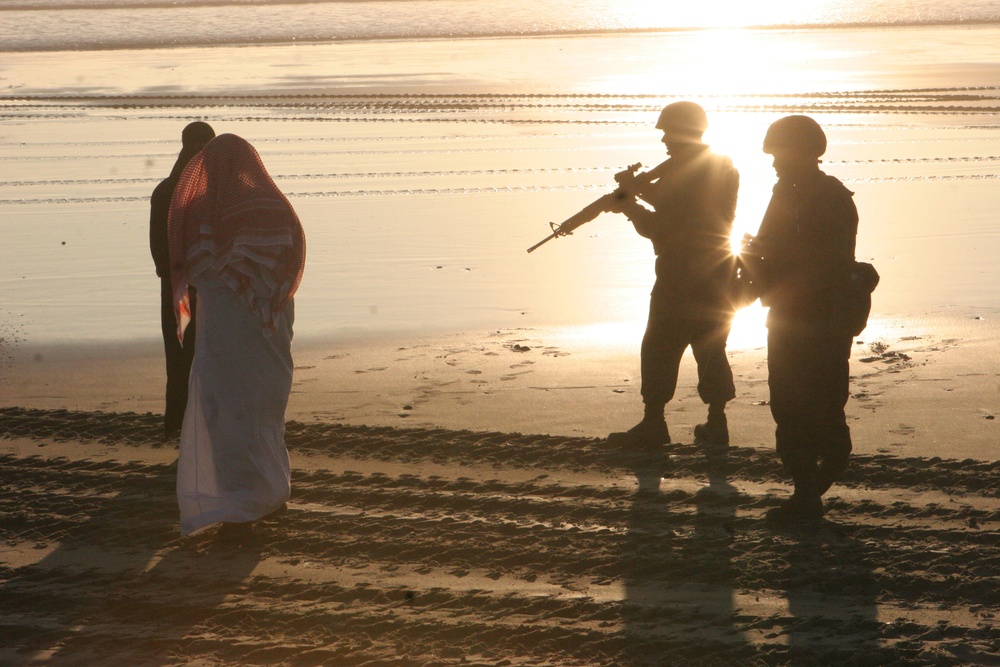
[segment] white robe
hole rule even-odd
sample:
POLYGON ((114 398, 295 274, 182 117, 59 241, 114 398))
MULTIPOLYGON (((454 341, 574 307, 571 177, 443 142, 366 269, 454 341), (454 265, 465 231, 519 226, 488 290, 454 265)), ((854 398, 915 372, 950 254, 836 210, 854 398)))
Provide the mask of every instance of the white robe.
POLYGON ((177 477, 177 493, 181 519, 181 534, 186 535, 218 522, 252 522, 280 508, 290 496, 290 464, 284 440, 285 413, 292 382, 291 338, 294 315, 292 302, 276 320, 275 332, 265 338, 261 323, 232 289, 225 285, 213 271, 206 271, 195 280, 198 292, 195 354, 190 376, 189 395, 181 436, 177 477))

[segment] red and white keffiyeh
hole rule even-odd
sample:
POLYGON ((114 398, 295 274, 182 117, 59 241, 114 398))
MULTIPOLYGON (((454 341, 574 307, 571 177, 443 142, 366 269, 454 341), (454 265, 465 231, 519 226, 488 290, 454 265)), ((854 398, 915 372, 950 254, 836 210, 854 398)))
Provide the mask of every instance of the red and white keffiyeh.
POLYGON ((174 191, 169 214, 168 231, 174 302, 180 337, 191 317, 187 294, 189 285, 206 270, 214 270, 258 316, 266 333, 273 330, 275 320, 295 293, 301 280, 305 261, 305 241, 302 226, 291 205, 269 176, 256 150, 245 140, 233 134, 222 134, 211 141, 186 166, 174 191))

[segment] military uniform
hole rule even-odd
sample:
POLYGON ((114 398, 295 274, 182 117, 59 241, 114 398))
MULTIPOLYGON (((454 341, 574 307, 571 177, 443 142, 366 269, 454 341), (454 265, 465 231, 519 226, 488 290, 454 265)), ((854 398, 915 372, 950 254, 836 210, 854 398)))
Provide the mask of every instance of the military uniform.
POLYGON ((853 337, 839 305, 844 293, 844 277, 853 265, 858 221, 853 195, 839 180, 818 170, 794 183, 779 179, 752 248, 756 263, 755 280, 760 284, 762 304, 770 307, 767 322, 770 407, 776 426, 776 447, 784 467, 795 483, 796 493, 818 498, 847 466, 852 444, 844 410, 849 394, 849 360, 853 337))
POLYGON ((641 347, 642 395, 645 405, 662 405, 674 397, 680 360, 686 348, 691 347, 698 366, 698 393, 705 403, 723 405, 736 396, 733 377, 726 353, 726 344, 734 311, 730 298, 734 267, 730 239, 740 177, 729 158, 712 153, 706 144, 694 143, 655 169, 656 180, 639 194, 654 210, 634 203, 621 208, 641 236, 651 239, 656 256, 656 280, 651 294, 647 326, 641 347))

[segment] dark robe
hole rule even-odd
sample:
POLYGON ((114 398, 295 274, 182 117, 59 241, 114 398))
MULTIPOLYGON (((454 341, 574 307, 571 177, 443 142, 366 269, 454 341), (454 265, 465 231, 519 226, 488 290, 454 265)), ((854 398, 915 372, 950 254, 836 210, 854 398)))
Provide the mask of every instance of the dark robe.
MULTIPOLYGON (((167 376, 164 426, 167 436, 178 434, 182 425, 187 402, 189 374, 193 358, 196 331, 193 319, 186 329, 182 346, 178 339, 172 292, 167 227, 172 196, 184 167, 214 135, 214 131, 206 123, 196 122, 185 127, 182 137, 183 146, 169 176, 157 185, 151 196, 149 233, 150 237, 150 249, 157 275, 160 279, 161 326, 165 355, 167 376)), ((196 295, 191 291, 191 307, 192 317, 196 307, 196 295)))

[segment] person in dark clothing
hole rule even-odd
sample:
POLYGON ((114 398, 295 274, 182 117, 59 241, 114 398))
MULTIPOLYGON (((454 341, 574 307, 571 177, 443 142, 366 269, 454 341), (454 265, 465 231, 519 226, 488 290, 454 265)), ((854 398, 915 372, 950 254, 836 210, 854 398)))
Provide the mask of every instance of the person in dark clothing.
POLYGON ((744 256, 754 281, 760 286, 762 304, 770 308, 767 319, 770 408, 776 427, 776 447, 784 469, 794 482, 794 494, 767 514, 771 520, 819 519, 825 513, 821 497, 847 467, 852 444, 844 410, 849 394, 849 360, 853 334, 841 307, 846 277, 854 263, 858 216, 852 193, 839 180, 820 171, 819 158, 826 152, 827 140, 822 128, 808 116, 787 116, 771 125, 764 140, 763 152, 771 154, 778 180, 756 237, 751 240, 744 256))
MULTIPOLYGON (((167 377, 164 427, 166 436, 172 437, 180 433, 187 401, 189 375, 194 353, 195 329, 193 321, 186 329, 182 346, 177 337, 178 328, 174 312, 167 229, 171 200, 176 186, 185 166, 215 135, 213 128, 206 123, 198 121, 188 124, 182 132, 182 148, 169 176, 157 185, 151 196, 150 225, 150 249, 161 288, 161 327, 164 344, 167 377)), ((192 293, 192 304, 196 296, 192 293)))
POLYGON ((672 103, 662 110, 655 128, 662 130, 669 158, 655 168, 623 198, 613 209, 626 215, 640 235, 651 240, 656 258, 656 279, 651 294, 647 326, 641 345, 641 393, 644 405, 644 418, 627 432, 610 434, 609 442, 626 447, 655 446, 671 442, 663 410, 675 393, 681 357, 689 345, 697 363, 699 396, 708 406, 708 422, 695 426, 695 440, 706 444, 727 445, 730 439, 724 406, 736 396, 733 377, 725 349, 735 309, 730 297, 735 266, 730 241, 739 185, 739 174, 728 157, 713 153, 701 139, 709 123, 702 107, 690 101, 672 103), (635 199, 640 197, 652 210, 635 199))

